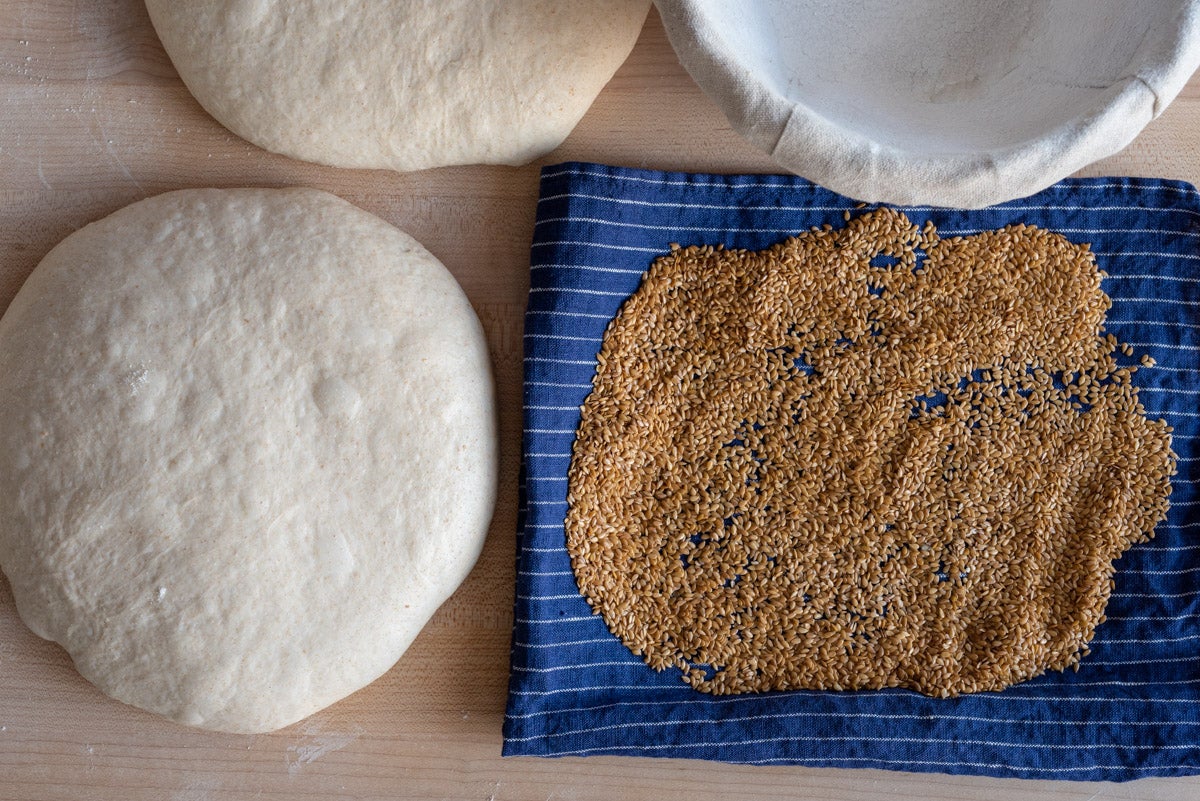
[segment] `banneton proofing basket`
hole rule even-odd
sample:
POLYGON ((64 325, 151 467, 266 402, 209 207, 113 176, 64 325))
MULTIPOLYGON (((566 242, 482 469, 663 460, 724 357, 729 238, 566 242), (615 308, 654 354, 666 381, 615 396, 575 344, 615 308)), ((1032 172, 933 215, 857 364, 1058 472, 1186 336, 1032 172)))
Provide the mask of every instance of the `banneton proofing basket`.
POLYGON ((843 194, 866 201, 976 208, 1035 193, 1094 161, 1122 149, 1172 101, 1200 64, 1200 0, 833 0, 656 0, 672 45, 697 83, 720 105, 736 129, 785 168, 843 194))

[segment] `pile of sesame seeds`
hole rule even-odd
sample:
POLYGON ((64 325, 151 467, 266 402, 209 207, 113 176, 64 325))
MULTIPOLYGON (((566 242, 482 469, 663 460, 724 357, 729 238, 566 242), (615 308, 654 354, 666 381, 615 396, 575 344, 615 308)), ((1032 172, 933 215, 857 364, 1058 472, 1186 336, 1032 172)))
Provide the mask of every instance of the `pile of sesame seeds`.
POLYGON ((1113 584, 1113 561, 1134 544, 1149 539, 1166 514, 1175 460, 1166 423, 1148 420, 1132 383, 1133 351, 1102 330, 1110 302, 1091 252, 1052 232, 1022 225, 944 240, 894 210, 882 209, 853 218, 841 229, 817 228, 760 252, 677 246, 656 261, 606 332, 591 393, 583 408, 569 474, 567 546, 580 590, 615 635, 656 670, 677 667, 692 687, 717 694, 772 690, 904 687, 939 696, 998 689, 1040 674, 1077 665, 1103 616, 1113 584))

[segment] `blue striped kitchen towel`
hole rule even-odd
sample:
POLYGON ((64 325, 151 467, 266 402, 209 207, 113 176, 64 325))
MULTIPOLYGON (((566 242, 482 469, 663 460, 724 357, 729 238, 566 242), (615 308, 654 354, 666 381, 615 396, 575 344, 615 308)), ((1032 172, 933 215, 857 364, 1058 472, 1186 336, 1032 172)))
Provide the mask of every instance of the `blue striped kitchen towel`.
POLYGON ((971 212, 918 206, 903 209, 918 226, 931 219, 943 236, 970 234, 1023 221, 1093 245, 1112 302, 1107 329, 1158 363, 1134 375, 1145 408, 1174 427, 1174 446, 1179 458, 1171 511, 1151 542, 1136 546, 1120 559, 1107 616, 1078 672, 1052 673, 1001 691, 938 700, 905 690, 705 695, 683 684, 677 669, 655 673, 615 638, 578 592, 565 547, 566 478, 580 407, 589 392, 603 332, 652 260, 673 242, 759 249, 824 222, 839 228, 856 203, 796 177, 691 175, 572 163, 544 169, 534 237, 525 339, 523 476, 510 692, 504 731, 506 755, 629 755, 710 759, 741 763, 855 767, 1061 779, 1111 780, 1200 773, 1200 509, 1195 485, 1200 475, 1200 198, 1194 187, 1177 181, 1108 178, 1067 180, 1033 197, 971 212))

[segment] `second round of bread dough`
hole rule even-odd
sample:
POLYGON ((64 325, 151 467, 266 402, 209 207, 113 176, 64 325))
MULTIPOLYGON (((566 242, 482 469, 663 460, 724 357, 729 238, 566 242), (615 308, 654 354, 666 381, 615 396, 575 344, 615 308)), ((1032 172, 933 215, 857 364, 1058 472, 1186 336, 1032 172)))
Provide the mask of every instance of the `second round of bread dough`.
POLYGON ((69 236, 42 261, 0 320, 0 553, 22 619, 36 634, 63 644, 84 676, 117 699, 187 724, 224 731, 262 732, 292 723, 366 685, 388 670, 476 562, 491 518, 497 468, 493 390, 486 343, 470 304, 448 271, 410 236, 335 196, 313 190, 183 190, 138 202, 69 236))
POLYGON ((184 82, 206 110, 236 134, 270 151, 338 167, 388 168, 402 171, 468 163, 522 164, 551 150, 564 140, 633 47, 649 9, 649 0, 566 2, 559 0, 366 0, 281 2, 277 0, 146 0, 153 24, 184 82))

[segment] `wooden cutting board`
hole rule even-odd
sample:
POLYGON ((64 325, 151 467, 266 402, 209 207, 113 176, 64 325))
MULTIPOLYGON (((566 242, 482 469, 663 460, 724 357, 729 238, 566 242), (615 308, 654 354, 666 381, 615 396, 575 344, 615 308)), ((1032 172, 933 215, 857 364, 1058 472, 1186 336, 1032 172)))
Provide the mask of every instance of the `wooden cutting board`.
MULTIPOLYGON (((20 624, 7 586, 0 578, 0 799, 174 799, 181 801, 264 798, 638 799, 642 798, 969 799, 1200 799, 1200 778, 1104 785, 1020 781, 867 771, 742 767, 703 762, 612 758, 544 760, 499 758, 508 663, 521 411, 521 330, 539 166, 574 159, 678 170, 774 172, 771 160, 744 142, 681 69, 653 12, 637 48, 566 143, 547 158, 522 168, 471 167, 440 169, 410 175, 317 167, 266 153, 229 134, 202 111, 179 81, 138 0, 0 0, 0 310, 6 307, 35 264, 67 233, 138 199, 172 189, 203 186, 315 186, 340 195, 410 232, 446 264, 468 292, 488 332, 499 386, 502 444, 502 491, 486 548, 478 567, 393 670, 370 687, 301 723, 272 735, 232 736, 189 730, 109 700, 76 674, 63 650, 34 636, 20 624)), ((1200 183, 1200 76, 1127 150, 1088 169, 1085 174, 1162 176, 1200 183)))

